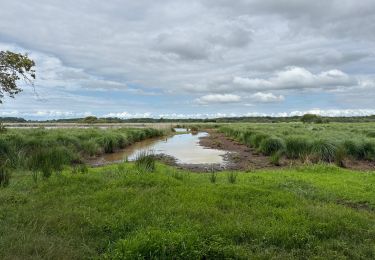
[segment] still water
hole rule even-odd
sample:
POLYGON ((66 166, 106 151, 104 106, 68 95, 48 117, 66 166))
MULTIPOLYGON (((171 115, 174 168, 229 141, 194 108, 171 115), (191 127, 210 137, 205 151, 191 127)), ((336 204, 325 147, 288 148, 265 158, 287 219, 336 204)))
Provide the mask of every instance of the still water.
POLYGON ((155 154, 163 154, 171 156, 177 159, 177 163, 184 164, 223 164, 224 160, 223 156, 227 153, 226 151, 214 149, 206 148, 199 144, 199 138, 210 135, 205 132, 199 132, 198 134, 186 133, 177 134, 169 137, 149 139, 142 141, 130 146, 127 148, 111 154, 106 154, 95 160, 94 164, 104 164, 124 161, 126 158, 130 161, 134 160, 140 152, 151 152, 155 154))

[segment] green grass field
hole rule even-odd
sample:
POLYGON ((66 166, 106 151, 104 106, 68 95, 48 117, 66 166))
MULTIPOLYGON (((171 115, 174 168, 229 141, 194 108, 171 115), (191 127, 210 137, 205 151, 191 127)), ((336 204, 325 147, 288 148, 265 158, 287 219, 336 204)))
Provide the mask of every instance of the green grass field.
POLYGON ((6 188, 0 190, 0 259, 28 259, 33 258, 66 259, 106 258, 111 259, 218 259, 228 258, 247 259, 251 258, 262 259, 276 258, 281 259, 375 259, 375 173, 354 172, 330 166, 322 165, 276 171, 242 172, 235 173, 221 172, 212 178, 211 174, 191 173, 157 164, 155 172, 139 172, 132 163, 92 168, 85 174, 73 173, 68 169, 45 180, 34 183, 31 176, 22 172, 14 173, 11 184, 6 188))

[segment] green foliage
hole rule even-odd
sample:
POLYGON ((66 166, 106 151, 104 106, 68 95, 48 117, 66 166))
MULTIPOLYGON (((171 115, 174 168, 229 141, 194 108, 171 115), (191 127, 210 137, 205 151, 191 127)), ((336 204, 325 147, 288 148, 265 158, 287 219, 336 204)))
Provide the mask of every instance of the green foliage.
POLYGON ((314 156, 320 161, 330 162, 334 162, 337 148, 335 144, 332 142, 328 140, 324 140, 320 139, 313 142, 311 147, 311 151, 314 156))
POLYGON ((9 184, 11 176, 11 172, 7 164, 8 164, 8 161, 2 162, 0 159, 0 188, 5 187, 7 187, 9 184))
POLYGON ((44 178, 49 178, 53 172, 60 172, 63 170, 63 166, 69 164, 72 159, 72 155, 68 149, 61 147, 53 147, 51 148, 46 148, 35 150, 29 159, 28 165, 31 170, 35 172, 41 172, 44 178))
POLYGON ((335 154, 335 164, 339 167, 345 167, 345 165, 344 161, 347 155, 345 148, 342 146, 338 146, 340 147, 337 147, 335 154))
POLYGON ((237 179, 237 173, 233 171, 232 171, 228 173, 227 174, 227 178, 228 182, 232 184, 236 183, 237 179))
POLYGON ((85 117, 82 121, 84 123, 93 124, 91 123, 96 123, 98 120, 98 118, 94 116, 87 116, 89 117, 85 117))
POLYGON ((268 138, 270 137, 266 134, 259 133, 255 133, 250 136, 250 143, 251 147, 258 148, 259 148, 260 145, 263 140, 268 138))
POLYGON ((284 151, 283 150, 279 150, 279 151, 273 153, 270 157, 270 163, 276 166, 280 166, 280 161, 282 157, 284 151))
POLYGON ((54 172, 60 172, 65 164, 66 165, 81 163, 86 158, 107 152, 108 153, 121 149, 135 142, 148 138, 163 135, 162 131, 154 129, 131 129, 127 128, 113 129, 101 129, 92 128, 88 129, 10 129, 5 133, 0 135, 0 161, 9 160, 9 166, 13 169, 25 169, 32 170, 37 178, 37 172, 43 173, 44 176, 48 177, 54 172))
POLYGON ((286 139, 285 144, 285 148, 286 156, 291 159, 297 159, 302 158, 307 155, 310 154, 311 150, 311 145, 309 141, 305 138, 297 137, 291 137, 286 139))
POLYGON ((213 166, 212 165, 209 175, 209 179, 211 183, 216 183, 217 179, 217 174, 213 166))
POLYGON ((145 173, 154 172, 156 168, 156 161, 155 157, 153 153, 149 151, 142 151, 137 154, 135 161, 135 165, 137 169, 141 172, 145 173))
POLYGON ((283 140, 281 138, 271 137, 263 139, 260 145, 259 151, 265 155, 269 155, 274 154, 285 149, 285 145, 283 140))
POLYGON ((29 59, 25 53, 25 55, 8 51, 0 51, 0 103, 2 103, 2 99, 5 93, 12 97, 23 90, 17 86, 17 81, 22 79, 28 83, 32 84, 35 77, 35 72, 34 68, 35 64, 33 60, 29 59))
POLYGON ((302 121, 300 122, 307 123, 323 123, 323 119, 318 115, 312 114, 306 114, 302 116, 300 120, 302 121))

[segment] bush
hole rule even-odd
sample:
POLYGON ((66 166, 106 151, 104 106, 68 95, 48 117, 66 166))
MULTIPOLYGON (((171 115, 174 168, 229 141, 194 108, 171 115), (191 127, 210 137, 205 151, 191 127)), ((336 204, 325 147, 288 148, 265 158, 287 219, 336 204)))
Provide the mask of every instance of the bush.
POLYGON ((142 172, 154 172, 156 167, 156 161, 155 157, 152 152, 143 151, 143 152, 138 153, 136 157, 135 164, 136 168, 142 172))
POLYGON ((267 155, 267 156, 275 153, 279 151, 284 149, 285 147, 284 141, 282 139, 274 137, 269 138, 263 139, 260 145, 259 151, 265 155, 267 155))
POLYGON ((285 144, 285 148, 286 156, 291 159, 296 159, 301 158, 309 154, 311 150, 311 146, 309 141, 307 139, 303 138, 293 138, 295 137, 286 139, 285 144))

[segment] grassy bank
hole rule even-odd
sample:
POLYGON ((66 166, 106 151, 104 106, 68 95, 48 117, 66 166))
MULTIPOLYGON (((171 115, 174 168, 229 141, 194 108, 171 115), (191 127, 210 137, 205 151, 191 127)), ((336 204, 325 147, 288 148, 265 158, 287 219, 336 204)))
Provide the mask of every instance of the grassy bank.
POLYGON ((19 169, 24 169, 42 173, 46 178, 54 172, 60 172, 65 165, 69 165, 73 163, 81 163, 85 158, 106 153, 111 153, 118 149, 121 149, 138 141, 157 136, 160 136, 165 132, 151 128, 139 129, 124 128, 110 129, 88 128, 90 129, 8 129, 4 132, 0 132, 0 176, 2 169, 12 171, 19 169))
POLYGON ((344 159, 375 161, 375 123, 349 124, 340 123, 320 124, 280 123, 275 124, 237 124, 219 127, 220 131, 242 143, 256 149, 265 155, 276 157, 285 156, 290 159, 299 159, 310 162, 322 162, 320 161, 335 163, 340 166, 344 166, 344 159))
POLYGON ((265 259, 273 258, 290 259, 312 258, 333 259, 371 259, 375 258, 375 174, 349 171, 330 166, 318 165, 304 168, 241 173, 194 174, 157 164, 154 172, 138 172, 133 163, 89 169, 84 175, 67 170, 46 180, 34 183, 31 177, 23 172, 14 173, 13 180, 8 187, 0 190, 0 259, 48 258, 53 259, 80 259, 100 257, 133 259, 137 258, 186 259, 256 258, 265 259))

